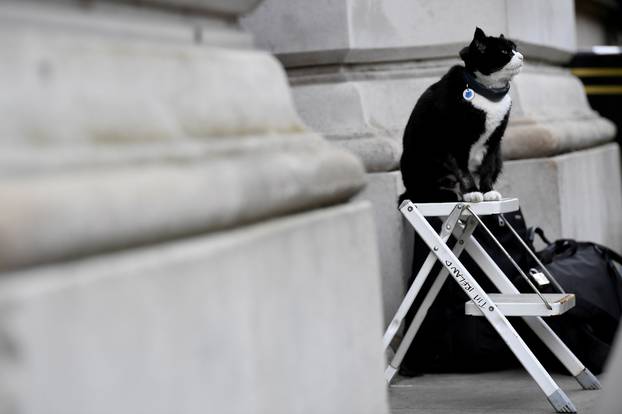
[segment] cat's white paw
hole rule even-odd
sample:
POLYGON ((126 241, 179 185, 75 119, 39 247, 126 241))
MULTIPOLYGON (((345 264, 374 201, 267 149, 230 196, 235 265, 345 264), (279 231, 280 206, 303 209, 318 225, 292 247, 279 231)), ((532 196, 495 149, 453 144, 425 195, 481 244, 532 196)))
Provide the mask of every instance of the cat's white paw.
POLYGON ((483 199, 486 201, 498 201, 502 199, 502 197, 500 193, 496 191, 492 190, 485 193, 484 192, 483 199))
POLYGON ((484 198, 483 194, 480 192, 468 192, 470 193, 465 193, 463 196, 463 200, 466 202, 473 202, 478 203, 476 202, 481 202, 485 199, 484 198))

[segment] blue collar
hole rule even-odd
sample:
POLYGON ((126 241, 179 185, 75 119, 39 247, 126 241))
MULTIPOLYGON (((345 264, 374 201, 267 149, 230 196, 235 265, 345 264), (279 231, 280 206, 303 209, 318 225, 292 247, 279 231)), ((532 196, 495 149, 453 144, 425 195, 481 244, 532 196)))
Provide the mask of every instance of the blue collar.
POLYGON ((465 69, 463 73, 464 73, 464 79, 467 86, 478 94, 481 95, 490 100, 496 102, 500 101, 508 92, 510 88, 509 81, 504 87, 498 88, 491 88, 484 85, 476 79, 474 75, 470 71, 465 69))

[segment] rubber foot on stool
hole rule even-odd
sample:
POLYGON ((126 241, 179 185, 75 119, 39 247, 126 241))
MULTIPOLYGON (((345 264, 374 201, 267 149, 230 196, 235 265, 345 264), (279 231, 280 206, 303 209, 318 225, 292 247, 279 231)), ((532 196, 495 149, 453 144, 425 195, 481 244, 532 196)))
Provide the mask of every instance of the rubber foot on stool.
POLYGON ((574 405, 564 392, 562 389, 556 389, 558 390, 546 397, 554 408, 557 413, 576 413, 577 411, 574 405))
POLYGON ((598 379, 586 368, 580 373, 574 377, 580 385, 581 385, 583 389, 588 390, 596 390, 602 388, 600 383, 598 379))
POLYGON ((389 384, 390 386, 391 381, 397 372, 397 369, 390 365, 385 369, 385 379, 388 385, 389 384))

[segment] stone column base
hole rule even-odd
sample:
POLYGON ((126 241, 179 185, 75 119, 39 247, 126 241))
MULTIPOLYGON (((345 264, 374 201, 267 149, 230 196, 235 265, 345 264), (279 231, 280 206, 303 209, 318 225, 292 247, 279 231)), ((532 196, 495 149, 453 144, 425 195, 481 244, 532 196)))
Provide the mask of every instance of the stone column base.
POLYGON ((403 298, 411 272, 414 235, 412 228, 406 221, 398 209, 398 197, 404 190, 400 172, 388 172, 367 174, 368 183, 365 189, 357 195, 357 199, 369 200, 373 205, 380 262, 380 270, 382 282, 384 321, 386 327, 390 322, 403 298))
POLYGON ((0 281, 0 412, 39 413, 207 413, 387 413, 386 390, 382 374, 381 326, 377 252, 369 204, 356 203, 275 220, 214 235, 4 275, 0 281))
POLYGON ((612 143, 598 147, 548 158, 505 161, 503 175, 498 186, 499 191, 505 196, 515 196, 520 198, 521 204, 528 226, 541 226, 551 239, 562 238, 573 238, 601 243, 617 251, 622 251, 622 187, 620 167, 620 153, 618 145, 612 143))

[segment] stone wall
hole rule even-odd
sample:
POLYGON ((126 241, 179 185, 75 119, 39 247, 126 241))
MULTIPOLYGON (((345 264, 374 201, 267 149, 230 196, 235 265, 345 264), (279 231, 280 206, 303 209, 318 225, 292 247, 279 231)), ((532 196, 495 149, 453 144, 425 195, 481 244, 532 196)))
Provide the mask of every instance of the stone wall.
POLYGON ((620 150, 616 143, 609 144, 547 158, 506 161, 504 172, 497 187, 505 194, 520 194, 522 207, 529 226, 538 226, 544 229, 550 239, 564 238, 568 237, 599 242, 617 251, 622 251, 622 198, 619 193, 622 186, 620 167, 620 150))
MULTIPOLYGON (((543 2, 535 0, 459 2, 447 0, 437 1, 379 0, 326 1, 319 6, 300 0, 265 0, 242 23, 257 36, 258 45, 274 52, 287 69, 296 105, 304 122, 327 136, 333 143, 354 153, 364 162, 371 184, 362 196, 372 201, 375 209, 377 232, 381 240, 380 253, 383 281, 385 322, 389 321, 400 300, 410 264, 409 228, 405 228, 396 207, 396 199, 401 190, 401 179, 396 175, 401 149, 402 132, 414 104, 426 88, 441 77, 451 65, 461 63, 457 57, 460 49, 470 42, 475 27, 480 26, 491 36, 502 33, 516 41, 527 62, 522 73, 512 82, 513 109, 502 149, 507 160, 540 159, 547 166, 549 157, 606 144, 615 134, 615 126, 589 107, 581 82, 562 66, 575 51, 575 25, 574 2, 569 0, 543 2)), ((581 226, 555 225, 550 232, 556 236, 592 238, 609 245, 620 246, 622 236, 617 230, 601 231, 612 223, 600 215, 592 228, 587 225, 597 218, 587 210, 561 208, 559 200, 546 204, 534 198, 528 184, 538 186, 546 180, 525 181, 527 164, 519 162, 509 164, 504 194, 522 198, 527 211, 546 210, 548 215, 559 218, 553 223, 581 221, 581 226)), ((607 193, 598 184, 599 168, 590 185, 597 189, 590 193, 606 204, 619 205, 622 198, 619 188, 607 193)), ((585 164, 597 165, 603 160, 591 161, 563 164, 576 169, 572 176, 581 175, 585 164)), ((577 187, 563 186, 561 198, 571 200, 577 187)), ((559 189, 555 183, 555 188, 541 187, 538 192, 551 193, 559 189)), ((546 227, 549 223, 537 222, 541 215, 535 215, 533 221, 546 227)), ((568 182, 560 176, 550 182, 568 182)), ((620 213, 614 213, 613 222, 619 222, 620 213)), ((619 168, 609 172, 619 175, 619 168)))
POLYGON ((252 37, 238 27, 237 17, 255 7, 258 0, 165 0, 138 2, 77 1, 0 3, 0 171, 0 246, 0 412, 7 413, 243 413, 387 412, 381 345, 381 301, 375 236, 370 205, 363 201, 349 202, 365 185, 364 167, 356 157, 331 145, 302 123, 295 109, 284 70, 269 53, 252 48, 252 37))
POLYGON ((0 412, 39 413, 130 412, 387 413, 381 342, 382 327, 400 302, 410 267, 412 233, 395 209, 402 184, 398 169, 403 125, 420 93, 451 66, 477 24, 493 35, 502 32, 517 40, 529 63, 512 86, 514 109, 505 142, 506 171, 500 185, 506 195, 519 195, 530 223, 543 225, 552 236, 590 238, 621 248, 619 150, 610 143, 614 126, 589 108, 579 81, 561 66, 575 50, 573 1, 480 1, 476 2, 384 0, 276 0, 16 1, 0 2, 0 172, 0 412))

